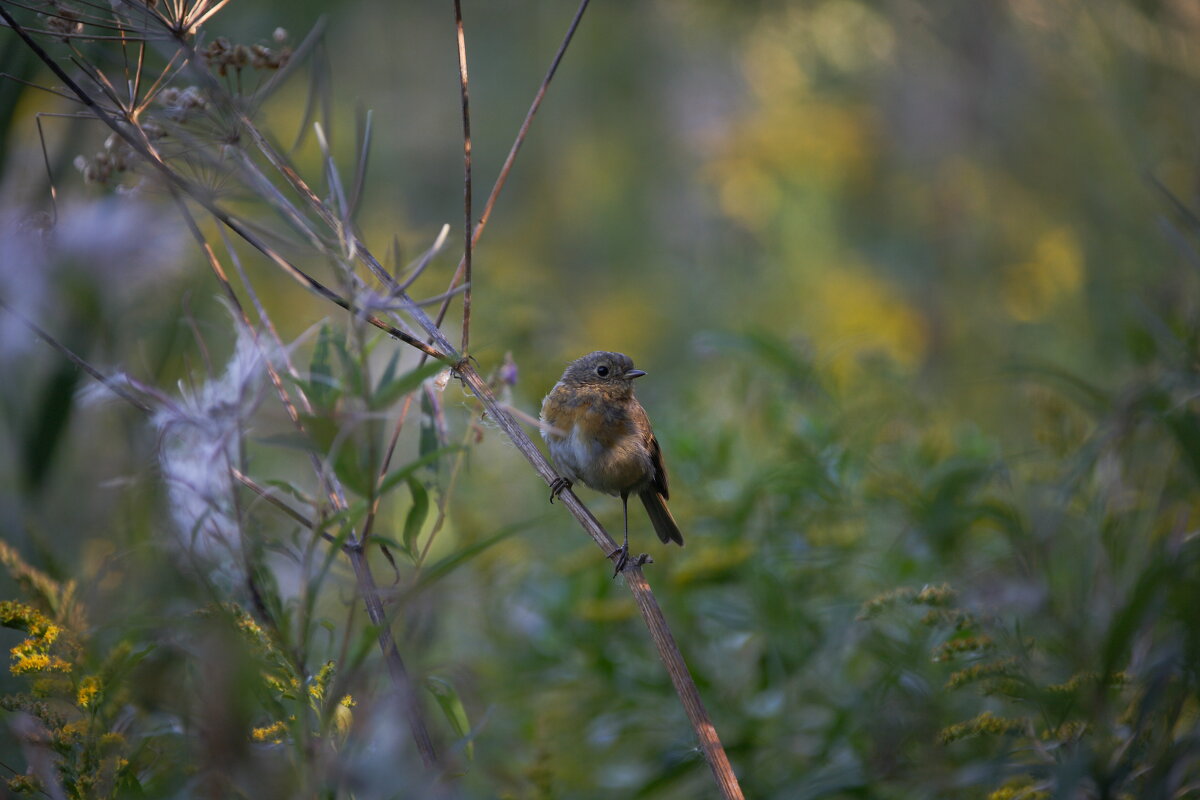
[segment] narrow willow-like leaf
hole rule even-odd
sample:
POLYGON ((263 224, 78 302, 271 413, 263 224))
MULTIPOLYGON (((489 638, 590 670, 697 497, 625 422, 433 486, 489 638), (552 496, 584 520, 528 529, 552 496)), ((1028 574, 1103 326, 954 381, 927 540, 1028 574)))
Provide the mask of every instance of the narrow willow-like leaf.
POLYGON ((471 544, 441 559, 422 571, 418 580, 411 592, 418 592, 445 577, 460 566, 502 541, 515 534, 532 526, 539 519, 531 519, 505 526, 491 536, 471 544))
POLYGON ((464 740, 464 751, 468 759, 473 759, 473 741, 468 737, 470 733, 469 721, 464 707, 457 693, 449 682, 438 677, 430 676, 426 682, 427 687, 433 695, 455 734, 464 740))
POLYGON ((427 491, 420 481, 410 476, 407 480, 412 496, 413 503, 406 516, 403 537, 404 550, 414 554, 417 550, 417 539, 428 515, 429 507, 429 496, 427 491))
POLYGON ((310 380, 304 388, 314 406, 323 409, 331 408, 337 397, 336 385, 332 373, 331 359, 332 333, 329 324, 323 324, 319 331, 309 369, 310 380))
POLYGON ((400 397, 418 388, 424 380, 436 374, 445 367, 440 363, 431 361, 423 366, 403 374, 398 377, 389 379, 387 373, 380 381, 370 399, 370 406, 372 410, 379 410, 389 407, 400 397))
MULTIPOLYGON (((436 451, 396 469, 390 472, 376 489, 376 496, 381 497, 421 468, 435 461, 447 453, 461 449, 457 444, 442 450, 436 451)), ((342 524, 350 520, 357 520, 365 513, 370 504, 365 498, 352 503, 349 507, 329 517, 326 524, 327 528, 336 524, 342 524)))

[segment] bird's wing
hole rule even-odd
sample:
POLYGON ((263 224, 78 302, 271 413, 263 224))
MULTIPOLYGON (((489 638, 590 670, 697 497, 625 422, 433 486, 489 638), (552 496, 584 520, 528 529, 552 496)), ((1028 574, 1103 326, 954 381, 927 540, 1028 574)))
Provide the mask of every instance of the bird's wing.
POLYGON ((642 432, 644 444, 650 453, 654 472, 652 484, 654 490, 665 499, 669 499, 668 478, 662 455, 660 446, 653 432, 647 415, 643 407, 634 399, 629 408, 630 417, 635 429, 642 432))
POLYGON ((660 446, 655 436, 650 432, 648 445, 650 450, 655 473, 654 480, 654 489, 665 499, 669 499, 668 476, 664 463, 660 446))

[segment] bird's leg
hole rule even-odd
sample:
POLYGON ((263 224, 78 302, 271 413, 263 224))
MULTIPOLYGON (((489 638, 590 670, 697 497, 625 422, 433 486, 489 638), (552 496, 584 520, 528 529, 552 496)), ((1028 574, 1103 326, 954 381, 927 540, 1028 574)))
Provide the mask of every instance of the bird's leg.
POLYGON ((608 558, 612 558, 619 555, 616 562, 613 578, 630 566, 639 567, 648 563, 653 563, 653 559, 646 553, 639 554, 631 560, 629 556, 627 494, 622 493, 624 524, 624 540, 622 546, 609 553, 608 558))
POLYGON ((558 477, 550 485, 551 492, 549 500, 553 504, 554 500, 564 491, 571 488, 572 482, 566 478, 558 477))
POLYGON ((625 569, 628 562, 628 516, 627 501, 628 497, 627 493, 622 493, 621 496, 623 505, 624 527, 624 540, 623 545, 610 553, 608 557, 610 558, 620 555, 617 559, 613 576, 614 577, 625 569))

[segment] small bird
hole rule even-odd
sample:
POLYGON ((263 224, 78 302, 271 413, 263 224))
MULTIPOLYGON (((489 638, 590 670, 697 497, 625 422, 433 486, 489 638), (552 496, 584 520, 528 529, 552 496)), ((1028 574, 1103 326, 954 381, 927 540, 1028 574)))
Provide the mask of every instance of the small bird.
MULTIPOLYGON (((668 480, 659 443, 654 435, 647 414, 633 394, 633 381, 647 373, 634 368, 631 358, 621 353, 598 351, 587 354, 568 365, 560 379, 543 401, 541 411, 542 433, 553 460, 562 476, 551 485, 551 501, 578 480, 594 490, 621 497, 624 511, 624 544, 608 556, 618 556, 614 577, 629 564, 627 500, 631 494, 638 494, 661 542, 683 544, 682 534, 667 506, 668 480)), ((646 561, 645 555, 635 560, 638 566, 646 561)))

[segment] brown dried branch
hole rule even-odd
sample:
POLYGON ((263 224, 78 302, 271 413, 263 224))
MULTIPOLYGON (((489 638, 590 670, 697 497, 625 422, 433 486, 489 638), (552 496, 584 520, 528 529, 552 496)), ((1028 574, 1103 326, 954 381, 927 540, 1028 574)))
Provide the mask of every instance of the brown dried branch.
MULTIPOLYGON (((464 157, 464 242, 463 273, 466 289, 463 302, 462 336, 460 350, 464 355, 469 354, 469 333, 470 329, 473 238, 472 207, 472 171, 470 118, 469 103, 469 87, 465 39, 461 9, 461 0, 454 0, 453 4, 455 16, 456 35, 463 127, 464 157)), ((448 303, 456 286, 452 285, 443 302, 448 303)))
MULTIPOLYGON (((486 202, 483 212, 476 226, 468 247, 474 249, 489 219, 497 199, 506 181, 520 149, 527 135, 532 122, 544 98, 550 83, 579 25, 590 0, 582 0, 574 17, 529 108, 486 202)), ((450 282, 450 289, 456 288, 468 273, 465 253, 464 258, 460 263, 450 282)), ((450 304, 450 299, 446 298, 435 317, 438 325, 442 324, 450 304)))

